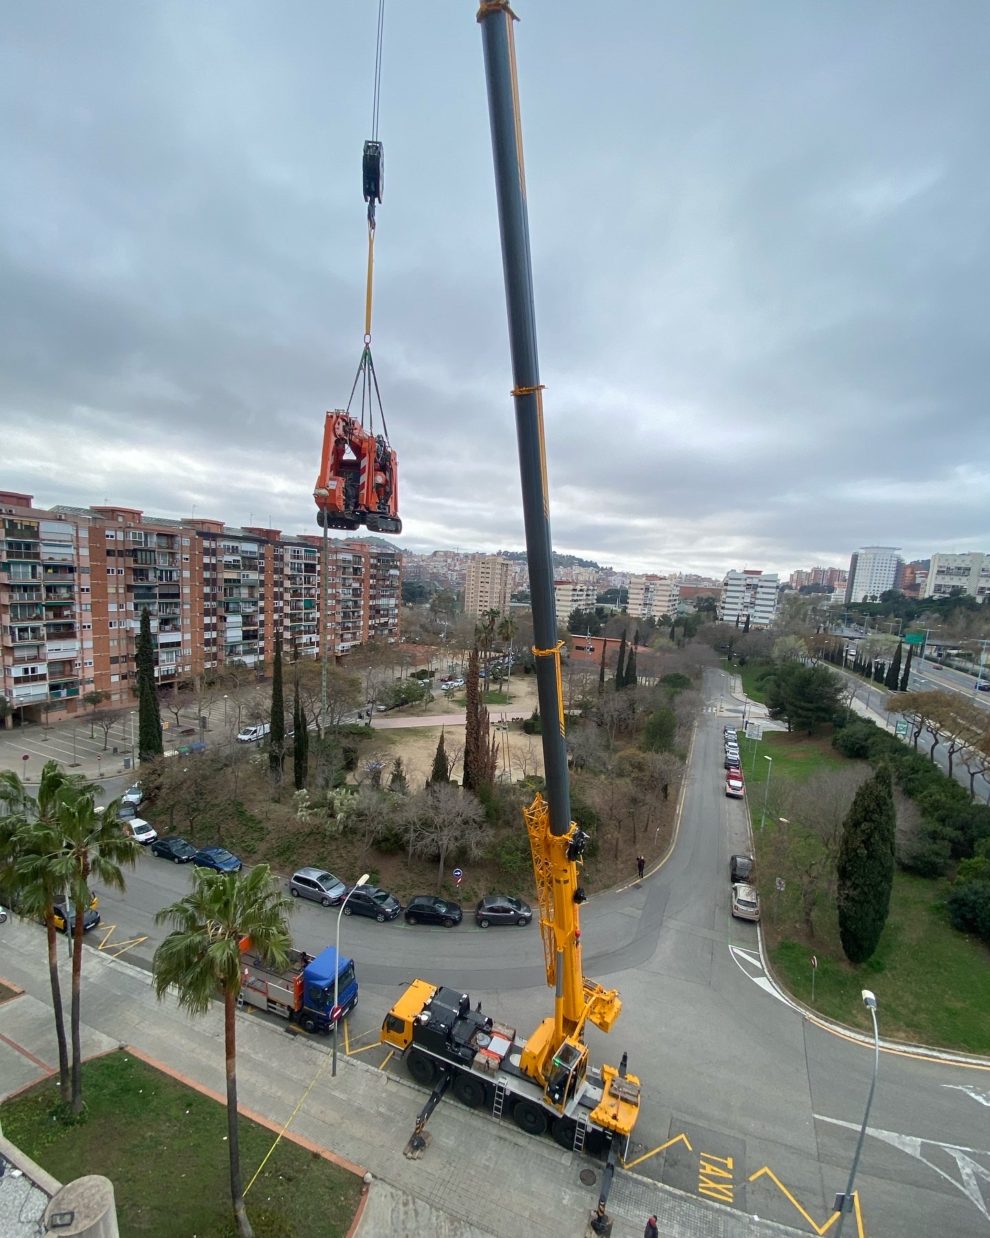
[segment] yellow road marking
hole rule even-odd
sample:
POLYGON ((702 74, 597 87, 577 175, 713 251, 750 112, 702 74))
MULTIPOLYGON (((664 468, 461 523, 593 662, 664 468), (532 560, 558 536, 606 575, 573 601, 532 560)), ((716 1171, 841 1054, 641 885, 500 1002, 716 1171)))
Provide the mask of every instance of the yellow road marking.
POLYGON ((732 1157, 722 1158, 716 1157, 711 1154, 701 1153, 699 1157, 698 1184, 698 1193, 730 1205, 734 1202, 734 1184, 732 1180, 734 1161, 732 1157))
POLYGON ((355 1056, 360 1054, 380 1047, 380 1043, 378 1040, 367 1045, 349 1050, 348 1056, 355 1056))
POLYGON ((688 1138, 685 1134, 681 1133, 655 1148, 632 1161, 621 1161, 623 1168, 630 1169, 661 1152, 671 1146, 679 1142, 683 1143, 689 1152, 694 1150, 688 1138))
POLYGON ((103 926, 106 930, 97 947, 99 951, 106 952, 112 957, 116 957, 128 950, 148 940, 147 934, 130 939, 114 942, 111 947, 110 940, 118 927, 114 924, 103 926))
POLYGON ((391 1049, 387 1055, 384 1060, 380 1065, 379 1069, 384 1070, 387 1066, 394 1055, 395 1050, 391 1049))
MULTIPOLYGON (((822 1236, 833 1226, 840 1216, 839 1212, 833 1211, 825 1225, 819 1226, 795 1197, 781 1182, 769 1167, 765 1166, 749 1176, 749 1181, 753 1182, 765 1175, 769 1177, 781 1192, 812 1228, 817 1235, 822 1236)), ((858 1191, 854 1191, 854 1213, 856 1220, 858 1238, 867 1238, 861 1211, 858 1191)))

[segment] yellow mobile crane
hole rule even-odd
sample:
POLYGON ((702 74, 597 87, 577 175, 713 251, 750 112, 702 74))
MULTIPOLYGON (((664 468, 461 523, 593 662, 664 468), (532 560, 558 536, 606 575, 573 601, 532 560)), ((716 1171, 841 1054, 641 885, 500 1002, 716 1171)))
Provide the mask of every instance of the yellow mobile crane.
MULTIPOLYGON (((547 798, 539 794, 524 814, 531 845, 548 982, 555 991, 554 1011, 524 1040, 511 1028, 472 1008, 468 994, 417 978, 385 1017, 380 1040, 403 1053, 411 1077, 434 1090, 419 1116, 410 1149, 413 1154, 424 1147, 423 1126, 448 1087, 466 1106, 487 1108, 497 1117, 510 1115, 521 1128, 536 1135, 549 1131, 563 1147, 609 1153, 608 1184, 619 1145, 625 1147, 639 1114, 640 1080, 627 1072, 625 1054, 618 1066, 592 1067, 583 1034, 586 1022, 609 1032, 622 1009, 619 994, 586 978, 582 970, 579 907, 586 899, 578 879, 588 838, 570 819, 569 783, 564 736, 564 714, 554 598, 545 448, 512 22, 516 20, 507 0, 483 0, 477 15, 482 28, 509 327, 515 409, 533 615, 547 798)), ((599 1220, 603 1220, 607 1184, 599 1203, 599 1220)))

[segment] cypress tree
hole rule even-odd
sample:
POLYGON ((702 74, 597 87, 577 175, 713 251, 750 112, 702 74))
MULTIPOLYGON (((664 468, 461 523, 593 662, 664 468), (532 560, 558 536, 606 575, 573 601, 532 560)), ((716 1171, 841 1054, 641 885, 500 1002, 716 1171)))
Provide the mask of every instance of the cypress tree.
POLYGON ((398 794, 405 794, 408 790, 408 784, 401 757, 396 757, 393 766, 388 786, 389 791, 398 794))
POLYGON ((895 863, 895 813, 889 768, 881 767, 872 778, 859 787, 845 821, 837 865, 837 901, 840 937, 845 956, 854 964, 861 964, 871 957, 876 949, 888 915, 895 863))
POLYGON ((497 761, 497 744, 491 738, 488 712, 482 702, 479 687, 479 652, 476 645, 469 656, 466 680, 466 710, 462 784, 465 789, 479 793, 493 784, 497 761))
POLYGON ((619 650, 614 683, 617 690, 622 688, 624 684, 626 649, 626 633, 623 629, 619 650))
POLYGON ((606 680, 606 659, 607 641, 603 636, 602 643, 602 648, 599 673, 599 694, 603 693, 606 680))
POLYGON ((285 732, 285 721, 282 670, 282 646, 281 633, 276 632, 273 666, 271 711, 270 717, 269 752, 270 773, 275 782, 281 778, 284 758, 285 732))
POLYGON ((636 686, 637 682, 636 649, 634 644, 630 649, 628 654, 624 681, 624 687, 636 686))
POLYGON ((893 659, 887 671, 884 682, 886 687, 891 690, 896 691, 899 684, 901 668, 901 645, 899 643, 895 651, 893 659))
POLYGON ((139 712, 139 725, 138 748, 139 760, 151 759, 163 754, 162 728, 154 676, 154 653, 150 625, 150 613, 147 607, 142 607, 135 660, 137 675, 137 688, 139 712))
POLYGON ((750 630, 751 615, 747 612, 746 616, 743 630, 744 634, 748 633, 750 630))
POLYGON ((449 783, 450 764, 445 749, 444 731, 442 727, 433 762, 431 773, 427 782, 427 786, 437 783, 449 783))
POLYGON ((308 736, 305 723, 305 715, 300 702, 298 678, 294 685, 293 720, 293 764, 294 786, 296 790, 302 790, 306 785, 308 736))
POLYGON ((913 657, 913 646, 909 644, 907 658, 900 684, 900 691, 905 692, 909 690, 910 673, 913 657))

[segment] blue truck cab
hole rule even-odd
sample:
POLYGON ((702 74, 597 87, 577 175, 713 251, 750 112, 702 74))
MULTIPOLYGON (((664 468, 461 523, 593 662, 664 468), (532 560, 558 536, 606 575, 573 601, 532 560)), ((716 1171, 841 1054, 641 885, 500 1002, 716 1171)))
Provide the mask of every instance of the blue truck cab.
POLYGON ((302 1007, 299 1020, 305 1026, 306 1017, 312 1018, 322 1031, 330 1031, 335 1021, 333 1015, 335 979, 338 995, 338 1018, 343 1018, 357 1004, 359 988, 353 960, 344 956, 338 957, 336 949, 332 946, 326 948, 303 968, 302 1007))

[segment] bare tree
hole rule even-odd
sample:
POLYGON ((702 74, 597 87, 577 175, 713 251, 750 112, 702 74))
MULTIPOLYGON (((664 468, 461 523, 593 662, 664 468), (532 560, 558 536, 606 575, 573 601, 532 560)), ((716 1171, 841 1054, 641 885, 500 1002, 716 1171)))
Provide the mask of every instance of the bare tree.
POLYGON ((390 823, 392 813, 391 804, 393 798, 372 783, 364 783, 358 787, 356 794, 349 797, 342 823, 346 832, 359 840, 361 844, 359 863, 363 862, 371 846, 381 838, 390 823))
POLYGON ((103 732, 103 752, 107 751, 110 731, 116 725, 122 725, 127 711, 118 709, 116 710, 98 710, 91 714, 90 718, 91 724, 100 728, 103 732))
POLYGON ((410 847, 413 852, 436 857, 438 862, 437 877, 437 891, 441 890, 447 856, 453 851, 470 859, 482 853, 486 841, 484 828, 485 816, 482 806, 474 795, 453 784, 434 783, 405 800, 403 815, 411 838, 410 847))
POLYGON ((845 819, 858 787, 872 773, 867 766, 849 765, 834 771, 818 773, 802 783, 787 782, 777 788, 773 813, 780 822, 777 833, 781 848, 780 861, 786 865, 789 882, 797 888, 803 921, 809 934, 814 938, 816 930, 816 916, 821 906, 834 905, 836 890, 836 867, 845 819), (812 846, 801 835, 811 835, 812 846))

